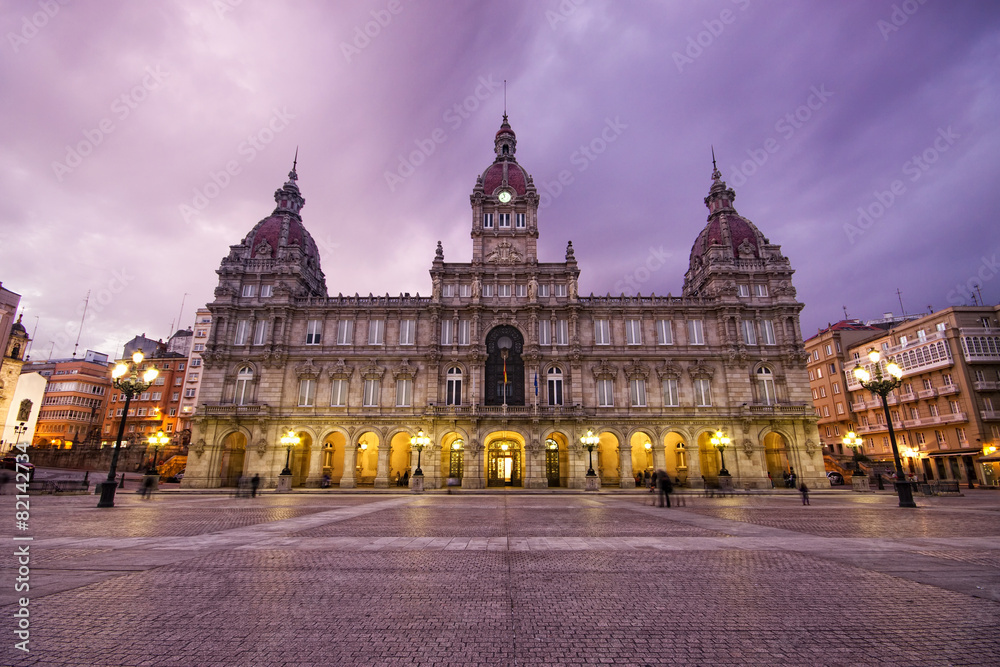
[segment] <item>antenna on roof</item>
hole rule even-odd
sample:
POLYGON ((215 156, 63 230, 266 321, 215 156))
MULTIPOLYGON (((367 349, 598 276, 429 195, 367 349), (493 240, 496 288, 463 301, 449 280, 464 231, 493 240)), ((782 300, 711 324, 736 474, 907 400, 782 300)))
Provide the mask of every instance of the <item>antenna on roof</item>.
POLYGON ((712 145, 711 150, 712 154, 713 168, 713 172, 718 170, 717 169, 716 160, 714 153, 714 145, 712 145))
MULTIPOLYGON (((92 291, 88 290, 87 296, 85 298, 85 302, 79 330, 78 331, 78 335, 74 346, 74 350, 72 356, 74 358, 76 357, 78 345, 79 345, 80 336, 82 335, 82 331, 89 302, 89 297, 92 291)), ((51 351, 50 356, 51 358, 51 351)))
POLYGON ((506 106, 507 98, 506 89, 506 85, 507 83, 505 78, 504 80, 504 116, 506 119, 507 113, 506 106))
POLYGON ((896 289, 898 290, 896 290, 900 305, 902 314, 905 318, 906 314, 905 309, 902 302, 901 297, 901 292, 899 288, 896 289))

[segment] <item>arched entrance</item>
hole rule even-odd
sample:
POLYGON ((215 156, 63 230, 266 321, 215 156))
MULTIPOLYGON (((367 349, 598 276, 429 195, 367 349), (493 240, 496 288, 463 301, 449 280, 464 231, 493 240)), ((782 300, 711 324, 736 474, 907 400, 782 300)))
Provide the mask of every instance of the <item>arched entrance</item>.
POLYGON ((678 479, 681 484, 686 484, 688 473, 688 454, 686 444, 682 435, 675 432, 669 432, 664 438, 665 457, 666 467, 667 471, 678 479))
POLYGON ((621 472, 619 439, 612 433, 603 431, 599 436, 599 442, 597 450, 597 458, 598 472, 602 486, 620 486, 621 472))
POLYGON ((637 474, 642 478, 644 472, 652 473, 655 467, 655 463, 652 440, 646 432, 636 432, 630 437, 631 449, 632 467, 633 475, 637 474))
POLYGON ((397 485, 402 485, 401 481, 404 475, 408 478, 407 472, 410 472, 410 434, 406 432, 401 432, 394 435, 390 442, 389 471, 389 482, 390 486, 397 485))
POLYGON ((356 445, 355 461, 356 481, 357 485, 374 485, 375 478, 377 473, 379 442, 377 434, 369 431, 360 436, 356 445))
POLYGON ((720 453, 712 446, 711 442, 712 432, 705 431, 698 436, 698 449, 700 468, 703 476, 708 484, 717 487, 720 468, 720 453))
POLYGON ((238 432, 232 432, 223 439, 219 477, 221 486, 236 486, 243 474, 246 455, 247 440, 245 434, 238 432))
POLYGON ((487 486, 494 487, 523 487, 524 463, 523 442, 509 433, 491 437, 487 445, 487 486))
POLYGON ((784 474, 790 472, 791 468, 787 456, 788 449, 786 440, 781 434, 774 432, 770 432, 764 436, 765 460, 767 471, 775 485, 780 487, 784 478, 784 474))
POLYGON ((488 406, 504 405, 517 406, 525 406, 524 365, 521 355, 523 350, 523 336, 515 327, 508 325, 500 325, 491 330, 486 336, 487 358, 486 363, 484 404, 488 406))
POLYGON ((464 440, 459 433, 452 431, 443 435, 441 439, 441 459, 440 464, 442 472, 442 477, 447 478, 449 484, 460 484, 464 474, 464 450, 465 444, 464 440))
POLYGON ((343 475, 344 471, 344 450, 346 442, 346 438, 343 433, 335 432, 326 436, 322 450, 322 474, 329 476, 331 483, 338 483, 343 475))

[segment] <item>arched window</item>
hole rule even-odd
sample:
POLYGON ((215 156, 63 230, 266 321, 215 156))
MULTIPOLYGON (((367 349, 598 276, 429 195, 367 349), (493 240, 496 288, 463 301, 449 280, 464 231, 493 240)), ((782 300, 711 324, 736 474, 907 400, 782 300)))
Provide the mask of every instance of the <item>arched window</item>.
POLYGON ((762 366, 756 371, 758 386, 758 398, 759 402, 768 405, 776 404, 776 398, 774 380, 771 371, 766 366, 762 366))
POLYGON ((253 370, 248 366, 243 366, 238 372, 236 381, 234 402, 238 405, 246 405, 252 401, 252 386, 254 378, 253 370))
POLYGON ((461 405, 462 387, 462 370, 458 367, 451 367, 447 372, 446 405, 461 405))
POLYGON ((548 370, 548 404, 551 406, 559 406, 563 405, 563 379, 561 369, 554 367, 548 370))

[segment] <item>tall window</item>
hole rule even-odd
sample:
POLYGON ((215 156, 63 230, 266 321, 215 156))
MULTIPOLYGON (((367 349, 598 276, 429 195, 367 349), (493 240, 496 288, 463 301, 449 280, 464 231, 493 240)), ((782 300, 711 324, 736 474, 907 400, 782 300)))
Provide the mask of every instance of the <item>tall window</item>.
POLYGON ((555 334, 555 344, 558 345, 564 346, 569 344, 568 335, 568 320, 561 319, 556 321, 555 334))
POLYGON ((298 405, 301 407, 311 407, 315 405, 316 380, 309 378, 300 379, 298 405))
POLYGON ((384 332, 385 320, 370 320, 369 325, 369 330, 368 345, 384 345, 384 332))
POLYGON ((645 380, 641 378, 634 378, 630 380, 630 399, 632 407, 645 407, 646 403, 645 380))
POLYGON ((273 294, 273 286, 269 284, 265 285, 262 285, 260 291, 260 296, 264 298, 271 297, 273 294))
POLYGON ((504 298, 510 297, 512 292, 510 284, 499 284, 498 287, 498 296, 504 298))
POLYGON ((344 378, 335 378, 332 383, 331 402, 331 407, 345 407, 347 404, 348 384, 348 380, 344 378))
POLYGON ((549 369, 548 374, 548 404, 551 406, 559 406, 563 405, 563 379, 561 369, 554 367, 549 369))
POLYGON ((415 335, 415 320, 410 319, 400 320, 399 345, 414 345, 415 335))
POLYGON ((538 297, 546 297, 550 296, 550 286, 547 284, 539 284, 538 293, 538 297))
POLYGON ((750 297, 750 286, 746 284, 740 284, 736 287, 738 287, 738 297, 750 297))
POLYGON ((412 403, 412 379, 407 377, 398 378, 396 382, 396 407, 410 407, 412 403))
POLYGON ((307 322, 306 343, 308 345, 318 345, 321 343, 322 329, 322 320, 310 320, 307 322))
POLYGON ((548 320, 541 320, 538 322, 539 332, 539 345, 551 345, 551 322, 548 320))
POLYGON ((244 366, 238 371, 237 376, 234 401, 238 405, 247 405, 252 399, 252 386, 254 375, 251 368, 244 366))
POLYGON ((366 378, 364 382, 363 407, 377 407, 379 404, 380 382, 378 378, 366 378))
POLYGON ((629 319, 625 321, 626 345, 642 345, 642 341, 641 320, 635 319, 629 319))
POLYGON ((494 220, 492 213, 484 213, 483 218, 483 227, 488 229, 493 228, 494 224, 493 220, 494 220))
POLYGON ((499 213, 498 218, 499 228, 510 228, 511 224, 510 219, 510 213, 499 213))
POLYGON ((761 284, 755 284, 754 287, 755 296, 760 297, 768 297, 768 290, 767 285, 761 284))
POLYGON ((455 286, 452 284, 446 284, 442 286, 442 297, 453 297, 455 293, 455 286))
POLYGON ((516 213, 516 228, 525 228, 525 213, 516 213))
POLYGON ((613 386, 613 379, 597 379, 597 391, 598 407, 614 407, 613 386))
POLYGON ((471 322, 468 320, 460 320, 458 324, 458 330, 457 343, 461 346, 466 346, 470 344, 470 340, 471 322))
POLYGON ((245 320, 239 320, 236 324, 236 328, 234 340, 234 345, 245 345, 249 336, 249 321, 245 320))
POLYGON ((757 345, 756 330, 753 321, 747 320, 742 320, 742 331, 744 343, 748 345, 757 345))
POLYGON ((566 284, 556 284, 554 287, 554 296, 559 297, 563 297, 567 296, 567 288, 566 284))
POLYGON ((678 381, 674 378, 666 378, 662 380, 663 396, 663 401, 664 407, 677 407, 681 404, 679 402, 678 381))
POLYGON ((255 293, 255 285, 243 285, 242 290, 242 297, 253 297, 255 293))
POLYGON ((761 331, 762 343, 765 345, 775 345, 776 343, 773 322, 769 320, 763 320, 761 323, 761 331))
POLYGON ((695 406, 712 406, 710 380, 706 378, 699 378, 694 380, 695 406))
POLYGON ((609 321, 605 319, 600 319, 594 321, 595 327, 595 345, 610 345, 610 340, 609 321))
POLYGON ((772 372, 767 368, 763 366, 757 370, 757 377, 759 393, 759 401, 767 405, 771 405, 776 402, 775 387, 772 372))
POLYGON ((261 320, 256 322, 254 327, 253 342, 252 340, 253 345, 263 345, 265 341, 266 331, 266 321, 261 320))
POLYGON ((657 320, 657 329, 658 345, 673 345, 673 340, 671 322, 670 320, 657 320))
POLYGON ((703 323, 702 320, 688 320, 688 341, 690 345, 704 345, 703 323))
POLYGON ((353 320, 341 320, 338 322, 337 345, 353 345, 353 320))
POLYGON ((450 367, 447 373, 446 390, 446 405, 461 405, 462 387, 462 370, 458 367, 450 367))
POLYGON ((446 320, 441 320, 440 327, 440 343, 443 345, 451 345, 453 342, 453 324, 452 320, 446 320))

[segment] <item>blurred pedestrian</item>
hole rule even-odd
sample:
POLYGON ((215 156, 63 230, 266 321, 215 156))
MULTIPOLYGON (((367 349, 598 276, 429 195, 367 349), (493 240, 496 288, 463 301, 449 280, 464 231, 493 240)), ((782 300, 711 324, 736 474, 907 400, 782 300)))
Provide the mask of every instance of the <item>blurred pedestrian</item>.
POLYGON ((670 494, 673 490, 673 486, 670 478, 666 471, 660 470, 656 473, 659 492, 659 506, 671 508, 670 494))
POLYGON ((804 480, 800 485, 798 489, 802 496, 802 505, 810 505, 809 496, 809 489, 804 480))
POLYGON ((154 481, 152 476, 147 475, 143 479, 141 488, 141 492, 142 498, 147 500, 151 498, 152 490, 153 492, 154 481))
POLYGON ((255 474, 251 480, 251 498, 255 498, 257 494, 260 483, 260 479, 259 474, 255 474))

